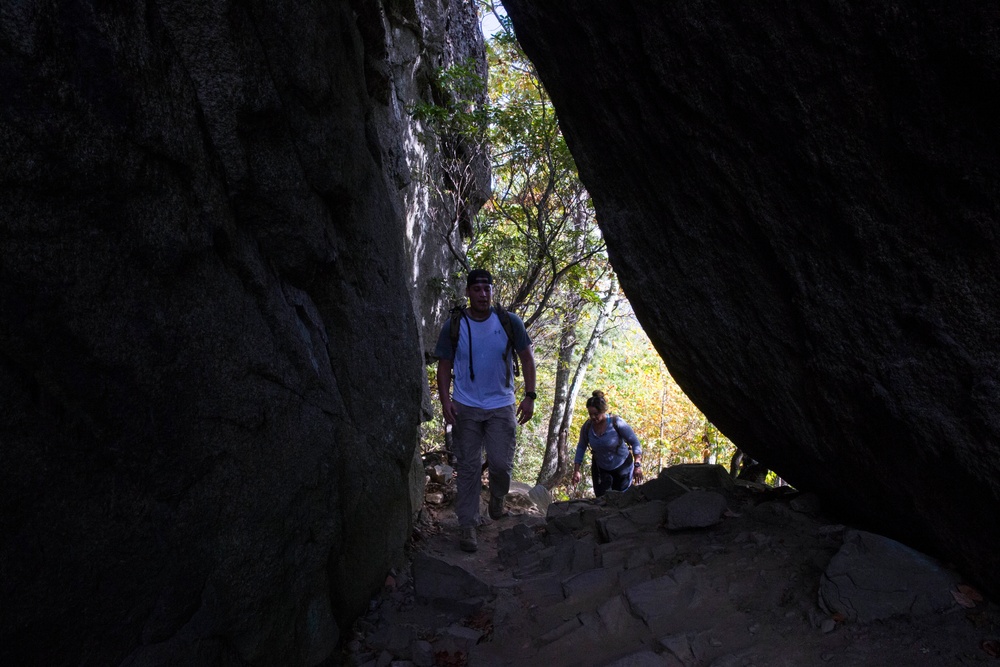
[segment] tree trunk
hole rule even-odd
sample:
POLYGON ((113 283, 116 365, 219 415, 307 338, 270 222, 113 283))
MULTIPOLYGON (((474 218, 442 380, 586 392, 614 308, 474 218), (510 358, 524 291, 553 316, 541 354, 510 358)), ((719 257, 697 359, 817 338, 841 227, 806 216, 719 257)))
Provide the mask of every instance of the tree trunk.
POLYGON ((552 407, 546 441, 546 448, 537 482, 551 488, 559 477, 561 458, 558 445, 560 432, 563 426, 564 416, 567 412, 567 404, 570 398, 571 376, 571 366, 578 339, 577 332, 580 315, 580 308, 570 308, 563 317, 561 329, 552 407))
MULTIPOLYGON (((587 368, 594 356, 597 346, 605 330, 605 324, 617 304, 618 285, 616 279, 612 278, 590 336, 573 373, 569 373, 571 357, 566 357, 565 364, 563 358, 564 345, 560 345, 560 366, 557 374, 554 395, 560 398, 554 400, 546 443, 546 450, 537 482, 550 489, 564 481, 571 468, 571 458, 568 452, 574 405, 585 377, 587 368)), ((573 348, 569 351, 575 350, 577 321, 573 326, 573 348)), ((563 336, 567 331, 564 326, 563 336)))

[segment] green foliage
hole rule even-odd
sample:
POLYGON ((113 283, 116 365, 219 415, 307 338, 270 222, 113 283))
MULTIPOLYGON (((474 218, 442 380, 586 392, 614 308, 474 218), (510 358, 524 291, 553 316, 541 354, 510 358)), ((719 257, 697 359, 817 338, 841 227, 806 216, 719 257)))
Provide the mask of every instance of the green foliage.
POLYGON ((655 473, 660 468, 681 463, 701 463, 704 459, 703 435, 709 438, 709 456, 726 467, 736 447, 705 418, 675 382, 646 335, 631 315, 623 318, 620 327, 606 337, 591 366, 587 390, 581 393, 574 411, 574 433, 587 420, 585 403, 595 389, 603 391, 609 404, 609 411, 622 416, 633 428, 644 446, 647 472, 655 473))
POLYGON ((440 136, 451 138, 484 139, 489 119, 489 110, 480 100, 486 83, 476 70, 475 60, 467 60, 436 71, 432 83, 432 88, 434 101, 424 101, 413 104, 408 110, 414 119, 424 122, 440 136))
POLYGON ((775 487, 781 485, 788 485, 773 471, 769 470, 765 478, 764 483, 769 486, 775 487))
MULTIPOLYGON (((499 295, 504 302, 523 309, 530 316, 546 307, 550 291, 561 281, 568 288, 592 271, 595 262, 605 269, 607 261, 590 198, 579 179, 574 161, 558 125, 555 111, 531 64, 511 34, 505 14, 497 14, 504 29, 486 43, 489 69, 489 140, 494 179, 494 195, 476 218, 475 240, 468 253, 475 264, 495 266, 505 273, 501 282, 508 293, 499 295)), ((495 3, 482 3, 484 9, 493 10, 495 3)))
MULTIPOLYGON (((432 402, 435 408, 433 416, 427 421, 422 422, 420 426, 420 454, 426 454, 434 451, 443 450, 445 446, 444 436, 445 432, 445 422, 438 402, 434 399, 432 402)), ((435 364, 427 366, 427 379, 432 398, 437 396, 437 368, 435 364)))
POLYGON ((534 478, 541 465, 545 447, 544 448, 545 432, 544 425, 540 419, 536 418, 517 429, 513 476, 515 480, 534 486, 534 478))
POLYGON ((436 276, 427 279, 427 285, 430 292, 442 302, 449 304, 458 304, 463 302, 465 298, 464 285, 465 287, 465 280, 464 275, 453 274, 448 278, 436 276))

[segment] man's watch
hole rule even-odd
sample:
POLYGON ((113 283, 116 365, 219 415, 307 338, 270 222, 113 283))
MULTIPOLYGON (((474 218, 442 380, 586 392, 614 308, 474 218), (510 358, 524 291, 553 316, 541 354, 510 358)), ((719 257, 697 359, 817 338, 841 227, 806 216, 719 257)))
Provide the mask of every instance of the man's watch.
POLYGON ((526 391, 525 394, 525 398, 529 398, 533 401, 537 399, 537 393, 534 391, 526 391))

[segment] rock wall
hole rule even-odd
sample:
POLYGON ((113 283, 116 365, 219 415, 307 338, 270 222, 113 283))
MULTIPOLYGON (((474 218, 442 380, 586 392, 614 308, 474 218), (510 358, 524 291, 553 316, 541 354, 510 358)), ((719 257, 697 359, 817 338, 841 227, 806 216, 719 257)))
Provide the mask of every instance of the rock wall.
POLYGON ((414 510, 409 489, 424 387, 421 325, 413 314, 437 308, 435 295, 413 287, 445 276, 455 260, 441 248, 451 232, 434 200, 415 205, 427 181, 438 177, 433 148, 419 137, 406 108, 429 92, 433 69, 468 56, 483 58, 473 8, 462 1, 207 2, 93 3, 20 2, 0 9, 0 443, 0 588, 0 663, 59 665, 312 665, 327 659, 339 638, 338 627, 358 614, 401 554, 414 510))
POLYGON ((729 3, 711 0, 683 3, 647 1, 558 3, 505 0, 518 37, 551 94, 584 181, 593 197, 614 265, 639 318, 678 382, 705 414, 739 445, 800 488, 815 490, 842 511, 887 534, 954 560, 973 581, 1000 595, 1000 571, 995 566, 1000 532, 1000 345, 1000 242, 998 238, 1000 137, 993 99, 1000 83, 996 12, 982 3, 729 3))

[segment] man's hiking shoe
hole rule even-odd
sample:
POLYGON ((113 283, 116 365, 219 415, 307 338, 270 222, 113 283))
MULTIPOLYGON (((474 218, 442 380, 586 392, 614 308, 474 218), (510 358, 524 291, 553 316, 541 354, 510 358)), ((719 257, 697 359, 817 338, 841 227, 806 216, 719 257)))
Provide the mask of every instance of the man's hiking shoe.
POLYGON ((478 548, 476 530, 474 526, 466 526, 461 528, 460 548, 464 551, 469 552, 475 552, 478 548))
POLYGON ((504 509, 504 501, 503 497, 498 497, 491 495, 489 501, 488 512, 491 519, 497 520, 507 515, 507 513, 504 509))

